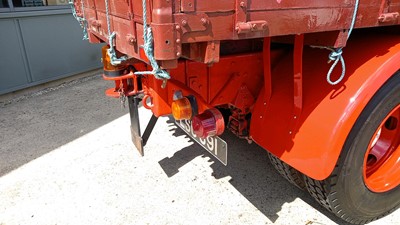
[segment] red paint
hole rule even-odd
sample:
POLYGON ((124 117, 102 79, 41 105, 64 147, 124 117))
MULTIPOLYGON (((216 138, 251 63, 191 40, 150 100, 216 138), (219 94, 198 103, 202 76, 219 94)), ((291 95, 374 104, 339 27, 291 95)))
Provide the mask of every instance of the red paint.
MULTIPOLYGON (((165 68, 176 68, 177 64, 173 62, 179 58, 188 43, 211 42, 223 40, 231 40, 270 37, 306 33, 312 33, 330 31, 341 31, 349 28, 355 1, 341 0, 281 1, 249 1, 233 0, 227 1, 197 0, 167 1, 156 0, 148 2, 148 20, 153 32, 155 43, 155 56, 165 68)), ((146 62, 144 55, 139 53, 143 43, 142 0, 117 0, 109 2, 109 17, 111 25, 111 32, 116 31, 116 48, 119 52, 146 62)), ((369 27, 393 25, 400 24, 398 13, 400 9, 400 0, 393 0, 389 2, 385 0, 368 0, 360 2, 357 18, 356 27, 369 27)), ((89 35, 91 43, 97 43, 101 40, 108 43, 108 35, 105 5, 104 0, 74 0, 78 15, 82 15, 82 6, 81 1, 85 1, 83 6, 88 24, 89 35)), ((346 45, 346 41, 339 40, 335 47, 346 45)), ((209 56, 207 47, 203 45, 202 50, 209 56)))
MULTIPOLYGON (((298 122, 298 128, 292 131, 293 137, 289 136, 289 128, 294 110, 293 74, 292 57, 289 55, 278 64, 272 72, 273 94, 269 103, 269 107, 265 108, 263 100, 264 90, 261 91, 253 110, 253 117, 250 128, 250 133, 256 143, 267 149, 287 163, 302 172, 315 179, 325 179, 333 170, 347 136, 356 120, 367 103, 381 86, 399 69, 400 53, 400 39, 398 35, 381 35, 368 33, 368 39, 364 34, 353 36, 344 53, 347 64, 346 79, 336 86, 328 85, 325 77, 330 65, 326 63, 329 51, 317 49, 305 48, 303 55, 303 110, 298 122), (381 43, 373 46, 369 43, 381 43), (364 46, 369 46, 368 50, 364 46)), ((341 71, 339 69, 334 72, 334 76, 339 76, 341 71)))
MULTIPOLYGON (((347 44, 347 33, 354 8, 354 0, 268 1, 239 1, 183 0, 179 2, 158 0, 148 1, 148 19, 154 35, 155 55, 160 65, 169 71, 172 77, 167 83, 166 88, 162 88, 162 81, 150 76, 141 76, 142 88, 138 84, 138 77, 132 73, 136 70, 151 70, 143 50, 142 0, 110 1, 111 32, 116 31, 115 47, 119 56, 125 54, 132 58, 120 68, 105 64, 105 71, 123 73, 118 78, 104 77, 115 82, 116 87, 107 91, 108 96, 118 97, 121 92, 126 95, 142 93, 153 103, 147 107, 157 116, 170 114, 174 91, 181 91, 184 96, 195 96, 200 114, 216 107, 230 109, 233 113, 230 119, 232 129, 240 136, 254 141, 296 169, 315 179, 324 179, 331 173, 350 130, 364 107, 383 83, 399 69, 400 53, 400 40, 395 26, 391 36, 370 32, 360 36, 354 35, 347 44), (327 62, 328 51, 306 47, 314 44, 338 47, 348 45, 343 52, 347 67, 345 80, 335 87, 326 83, 325 76, 330 66, 327 62), (252 114, 251 121, 246 120, 248 113, 252 114), (276 46, 273 42, 290 44, 276 46)), ((355 28, 394 25, 400 24, 396 14, 400 9, 400 0, 361 0, 355 28)), ((108 32, 103 0, 85 0, 84 9, 88 22, 89 38, 92 43, 107 41, 108 32)), ((340 74, 339 68, 333 74, 333 79, 340 74)), ((80 6, 80 0, 76 0, 75 5, 80 6)), ((82 14, 80 7, 76 7, 78 12, 82 14)))
POLYGON ((376 192, 386 192, 395 188, 400 184, 400 141, 400 105, 398 105, 384 119, 372 137, 366 153, 363 166, 364 170, 363 175, 365 183, 370 190, 376 192))

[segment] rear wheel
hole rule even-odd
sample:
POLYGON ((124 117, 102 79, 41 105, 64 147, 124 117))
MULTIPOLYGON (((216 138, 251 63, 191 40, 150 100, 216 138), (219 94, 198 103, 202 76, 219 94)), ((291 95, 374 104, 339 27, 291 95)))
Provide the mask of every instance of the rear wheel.
POLYGON ((279 158, 270 153, 268 153, 268 155, 272 164, 279 174, 291 183, 297 187, 302 190, 306 190, 305 185, 303 174, 287 164, 279 159, 279 158))
POLYGON ((341 218, 348 222, 359 224, 367 223, 382 217, 397 209, 400 204, 400 150, 399 146, 400 140, 400 73, 396 73, 375 95, 363 111, 353 127, 347 139, 337 164, 333 172, 327 179, 320 181, 305 177, 306 186, 311 195, 323 206, 341 218))

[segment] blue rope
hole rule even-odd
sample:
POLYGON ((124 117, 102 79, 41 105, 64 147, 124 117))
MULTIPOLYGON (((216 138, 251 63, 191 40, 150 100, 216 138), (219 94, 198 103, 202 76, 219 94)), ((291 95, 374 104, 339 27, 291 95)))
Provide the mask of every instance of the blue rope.
POLYGON ((154 40, 151 28, 147 24, 147 0, 142 0, 143 6, 143 31, 144 45, 142 46, 148 59, 149 59, 151 65, 153 69, 152 71, 145 71, 135 72, 135 74, 140 75, 153 75, 158 79, 164 79, 162 80, 170 79, 170 76, 168 72, 162 69, 161 69, 156 60, 154 57, 154 49, 153 42, 154 40))
POLYGON ((117 56, 116 52, 114 48, 114 40, 116 36, 116 34, 115 32, 111 33, 111 24, 109 16, 109 5, 108 0, 105 0, 106 18, 108 34, 108 43, 110 47, 109 48, 107 51, 107 53, 110 58, 110 63, 114 66, 118 65, 127 60, 128 58, 127 56, 123 56, 119 58, 117 56))
MULTIPOLYGON (((330 68, 327 74, 326 78, 328 83, 332 85, 336 85, 342 81, 345 75, 346 71, 345 63, 344 59, 342 55, 343 51, 342 52, 343 48, 340 48, 334 49, 326 47, 321 47, 332 51, 329 55, 329 60, 334 62, 330 68), (340 60, 342 67, 342 71, 341 75, 338 80, 334 81, 331 80, 331 76, 334 69, 340 60)), ((353 12, 353 15, 351 23, 349 30, 347 40, 350 36, 354 28, 354 27, 356 20, 356 16, 359 6, 359 0, 356 0, 355 4, 355 8, 353 12)))
POLYGON ((120 64, 128 59, 127 56, 121 56, 119 59, 117 56, 115 50, 113 46, 114 46, 114 41, 113 41, 116 36, 116 34, 114 31, 113 33, 109 35, 108 40, 109 38, 109 44, 110 48, 107 51, 108 55, 110 56, 110 60, 111 64, 115 66, 120 64))

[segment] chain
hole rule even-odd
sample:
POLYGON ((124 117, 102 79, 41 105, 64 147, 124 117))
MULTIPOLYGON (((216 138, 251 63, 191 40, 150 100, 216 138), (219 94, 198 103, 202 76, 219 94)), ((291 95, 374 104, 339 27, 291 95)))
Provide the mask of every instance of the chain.
POLYGON ((106 19, 108 32, 108 36, 112 35, 111 34, 111 28, 109 16, 109 9, 108 0, 105 0, 106 17, 106 19))
POLYGON ((120 94, 120 97, 119 97, 121 104, 121 109, 124 108, 126 108, 126 103, 125 105, 126 101, 126 95, 122 92, 118 93, 120 94))
POLYGON ((161 88, 164 89, 166 88, 167 83, 167 79, 163 79, 162 82, 161 88))
POLYGON ((84 4, 84 0, 81 0, 81 4, 83 19, 82 27, 83 29, 83 40, 88 40, 87 22, 85 15, 84 4))
POLYGON ((84 8, 84 4, 83 0, 81 0, 81 7, 83 15, 83 17, 78 16, 76 12, 74 1, 75 0, 69 0, 69 2, 71 9, 72 13, 74 17, 79 23, 83 30, 83 40, 88 40, 87 23, 86 19, 84 18, 85 16, 84 8))
POLYGON ((121 105, 121 109, 126 107, 125 102, 126 104, 126 96, 123 89, 124 85, 123 87, 123 83, 124 82, 120 81, 120 86, 118 91, 119 95, 119 97, 121 105))

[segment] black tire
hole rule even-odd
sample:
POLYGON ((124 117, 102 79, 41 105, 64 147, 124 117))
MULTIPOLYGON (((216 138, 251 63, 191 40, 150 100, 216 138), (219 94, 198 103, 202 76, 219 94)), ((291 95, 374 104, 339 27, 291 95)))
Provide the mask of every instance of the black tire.
POLYGON ((386 116, 393 109, 400 104, 400 72, 398 72, 387 81, 374 96, 364 109, 354 125, 347 139, 337 164, 331 175, 326 179, 322 181, 315 180, 305 176, 306 187, 311 195, 323 206, 345 221, 355 224, 364 224, 380 218, 396 210, 400 204, 400 185, 388 191, 379 193, 371 191, 366 185, 364 181, 363 174, 364 157, 371 139, 374 133, 386 116))
POLYGON ((268 153, 268 155, 272 164, 279 174, 292 184, 296 186, 298 188, 302 190, 306 190, 303 174, 287 164, 281 160, 277 157, 270 153, 268 153))

